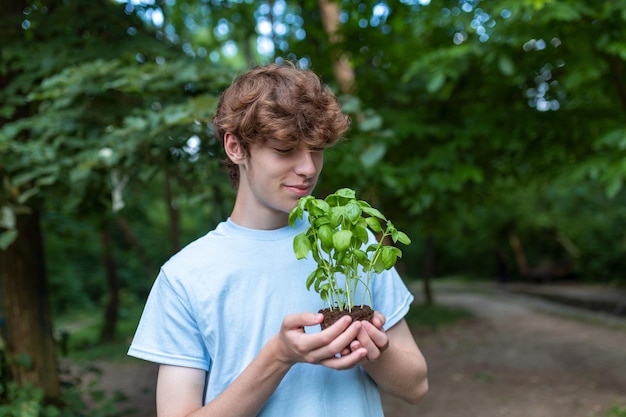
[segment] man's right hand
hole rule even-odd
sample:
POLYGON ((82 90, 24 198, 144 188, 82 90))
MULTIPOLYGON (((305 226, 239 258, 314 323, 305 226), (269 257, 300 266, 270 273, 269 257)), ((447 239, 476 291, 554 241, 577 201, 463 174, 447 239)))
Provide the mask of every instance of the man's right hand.
POLYGON ((363 358, 368 354, 366 348, 360 348, 350 352, 346 352, 346 348, 357 336, 362 326, 360 322, 353 322, 349 316, 345 316, 326 329, 317 333, 309 334, 305 332, 304 327, 318 325, 323 321, 323 315, 319 313, 303 313, 285 316, 279 333, 275 336, 279 349, 279 360, 291 365, 301 362, 313 364, 320 364, 329 368, 340 370, 353 368, 363 358))

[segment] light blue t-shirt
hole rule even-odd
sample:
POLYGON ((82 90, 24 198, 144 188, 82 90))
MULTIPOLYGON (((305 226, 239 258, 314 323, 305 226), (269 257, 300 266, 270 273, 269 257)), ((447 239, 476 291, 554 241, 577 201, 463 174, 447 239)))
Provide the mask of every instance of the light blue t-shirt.
MULTIPOLYGON (((209 402, 227 388, 248 365, 271 337, 279 332, 284 317, 289 314, 317 311, 324 306, 316 293, 307 291, 305 281, 315 266, 311 259, 297 260, 293 252, 293 237, 308 227, 307 221, 298 221, 294 228, 288 226, 277 230, 256 230, 240 227, 228 219, 214 230, 190 244, 164 264, 153 286, 128 354, 156 363, 204 369, 208 376, 205 402, 209 402)), ((379 417, 383 415, 378 387, 361 367, 339 371, 316 365, 299 363, 292 367, 259 414, 264 417, 316 417, 350 415, 365 417, 379 417)), ((373 307, 385 315, 387 329, 405 317, 413 297, 394 269, 372 278, 373 307)), ((319 331, 319 326, 305 328, 308 333, 319 331)))

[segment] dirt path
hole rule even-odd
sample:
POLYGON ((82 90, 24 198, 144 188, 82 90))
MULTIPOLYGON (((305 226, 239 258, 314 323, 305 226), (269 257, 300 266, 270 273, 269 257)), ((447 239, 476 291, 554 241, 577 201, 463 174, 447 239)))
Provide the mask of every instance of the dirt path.
MULTIPOLYGON (((474 312, 475 318, 440 331, 415 334, 429 365, 430 392, 418 406, 411 406, 384 394, 383 399, 387 417, 591 417, 609 407, 617 405, 626 406, 626 320, 606 320, 596 315, 575 313, 579 316, 573 319, 569 310, 536 300, 507 293, 482 293, 447 291, 437 296, 438 302, 450 305, 462 306, 474 312)), ((153 417, 155 367, 150 365, 114 365, 108 368, 103 383, 106 389, 122 389, 130 398, 128 406, 138 410, 134 417, 153 417)))
POLYGON ((586 417, 593 416, 610 406, 626 405, 626 332, 623 320, 604 319, 597 315, 577 313, 577 318, 568 317, 574 311, 523 297, 501 294, 497 296, 466 293, 451 293, 438 296, 438 302, 464 307, 474 312, 477 318, 438 332, 416 336, 429 364, 430 392, 417 407, 409 407, 389 397, 384 397, 388 417, 418 416, 423 417, 586 417))

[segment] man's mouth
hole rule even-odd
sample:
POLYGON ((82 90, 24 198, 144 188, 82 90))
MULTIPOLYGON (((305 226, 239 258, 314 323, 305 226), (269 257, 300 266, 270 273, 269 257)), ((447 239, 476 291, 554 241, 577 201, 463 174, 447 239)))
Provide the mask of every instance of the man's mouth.
POLYGON ((298 185, 286 185, 286 187, 294 193, 300 196, 305 196, 309 194, 312 190, 312 184, 300 184, 298 185))

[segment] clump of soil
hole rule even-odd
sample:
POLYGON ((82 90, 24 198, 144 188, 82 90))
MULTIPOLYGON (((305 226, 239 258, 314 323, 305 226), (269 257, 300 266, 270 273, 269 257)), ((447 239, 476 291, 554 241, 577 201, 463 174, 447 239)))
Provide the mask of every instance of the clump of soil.
POLYGON ((363 320, 372 322, 374 314, 374 310, 370 307, 366 305, 361 306, 355 306, 350 310, 341 310, 335 307, 334 309, 325 308, 318 311, 324 315, 324 319, 321 325, 322 331, 333 324, 343 316, 348 315, 352 317, 353 321, 361 321, 363 320))

